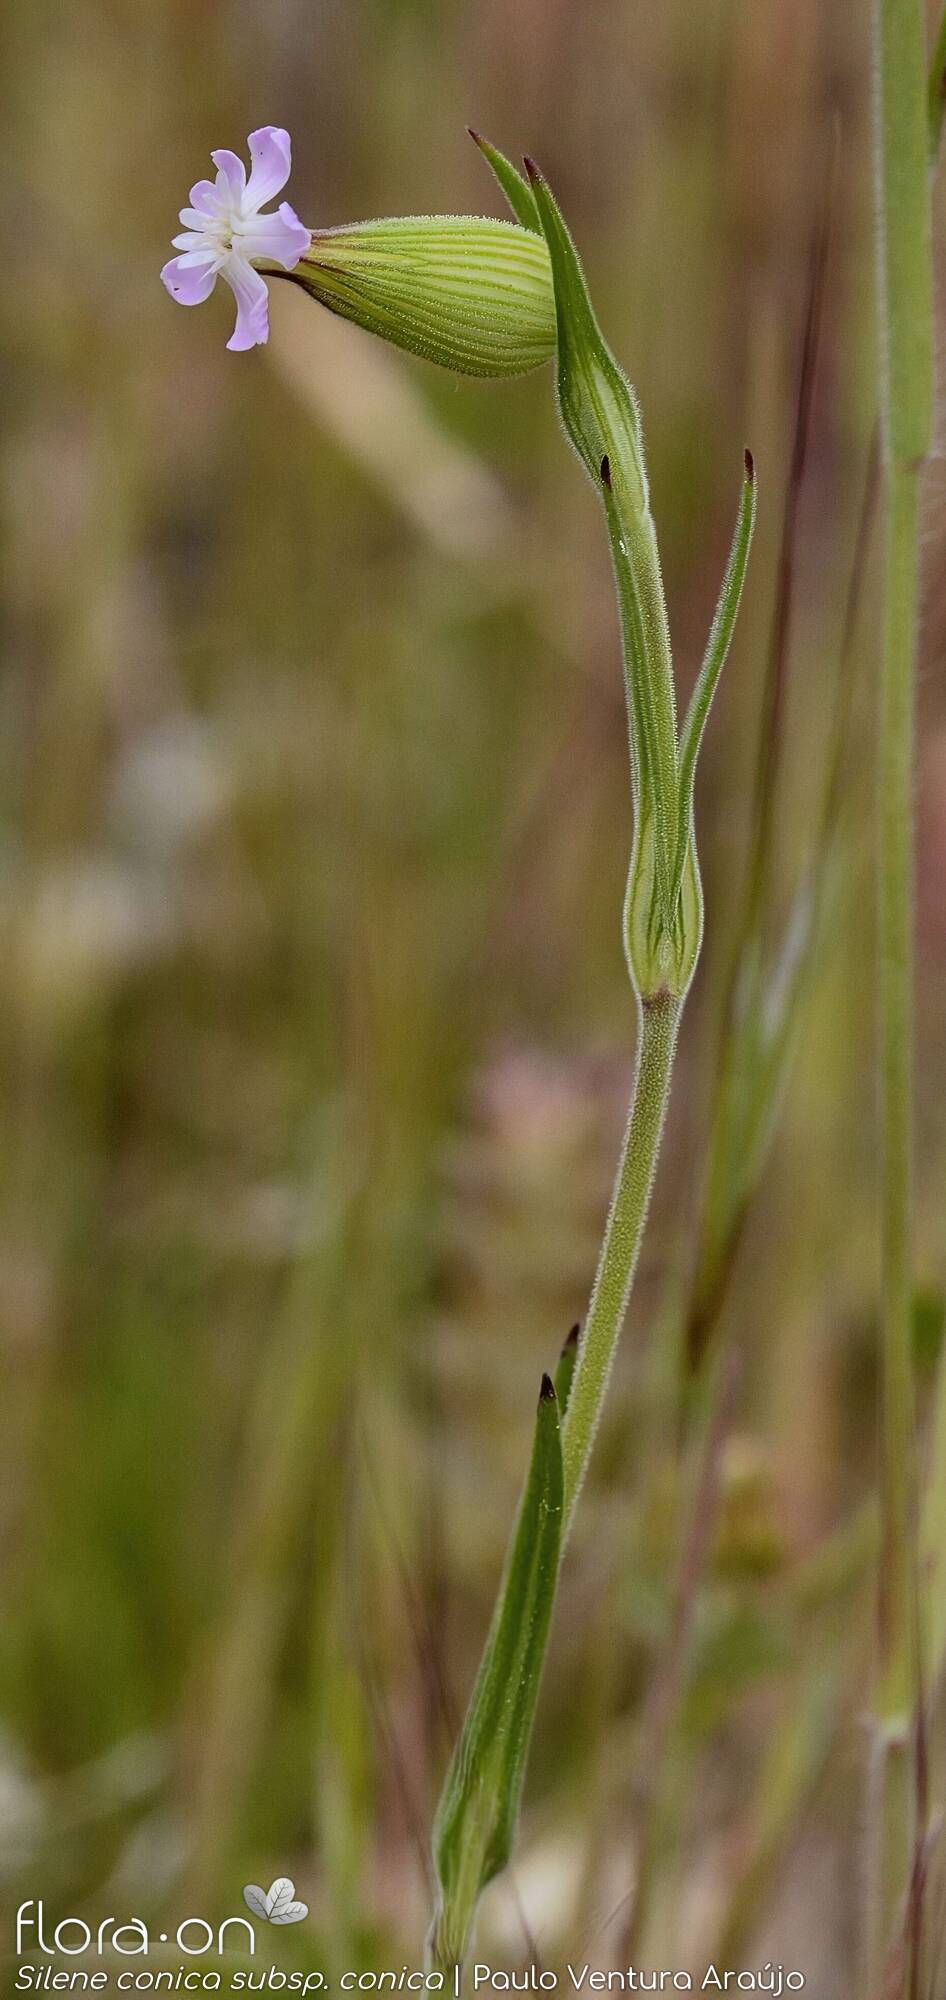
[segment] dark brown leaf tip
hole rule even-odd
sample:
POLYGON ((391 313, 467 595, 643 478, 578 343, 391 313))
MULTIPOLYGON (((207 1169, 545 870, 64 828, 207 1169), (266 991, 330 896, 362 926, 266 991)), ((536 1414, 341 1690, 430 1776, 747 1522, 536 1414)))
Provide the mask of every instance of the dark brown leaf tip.
POLYGON ((534 160, 529 155, 523 155, 523 162, 527 176, 531 182, 538 182, 541 177, 540 172, 534 160))
POLYGON ((580 1322, 575 1322, 570 1329, 562 1348, 562 1354, 563 1356, 571 1352, 577 1348, 580 1336, 580 1322))
POLYGON ((611 472, 609 456, 606 454, 601 458, 600 469, 600 476, 603 484, 609 491, 611 488, 611 472))
POLYGON ((747 446, 744 451, 744 460, 746 477, 751 481, 754 479, 754 463, 753 454, 747 446))
POLYGON ((477 146, 481 146, 483 143, 482 135, 472 126, 468 125, 466 129, 470 137, 477 146))
POLYGON ((554 1384, 548 1373, 543 1373, 540 1392, 540 1401, 555 1401, 555 1391, 554 1384))

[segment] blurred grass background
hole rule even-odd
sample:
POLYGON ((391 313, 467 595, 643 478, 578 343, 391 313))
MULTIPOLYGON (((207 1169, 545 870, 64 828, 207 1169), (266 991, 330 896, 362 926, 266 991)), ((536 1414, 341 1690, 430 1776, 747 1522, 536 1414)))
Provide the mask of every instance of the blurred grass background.
MULTIPOLYGON (((53 1912, 232 1913, 244 1881, 289 1871, 312 1906, 315 1936, 280 1938, 281 1962, 417 1963, 427 1914, 426 1835, 449 1743, 475 1669, 527 1448, 537 1379, 586 1301, 630 1079, 634 1021, 618 925, 629 837, 624 710, 607 554, 593 502, 553 423, 549 371, 511 385, 460 384, 391 353, 275 285, 269 350, 228 357, 229 300, 179 313, 157 284, 179 205, 215 147, 271 121, 293 132, 292 201, 312 226, 385 213, 499 208, 465 123, 545 168, 578 235, 604 325, 640 393, 682 693, 695 676, 727 547, 745 441, 754 446, 762 500, 747 601, 706 747, 699 800, 708 943, 689 1011, 643 1271, 559 1607, 516 1871, 483 1913, 494 1954, 676 1964, 717 1949, 799 1964, 831 1994, 852 1990, 875 1427, 872 774, 876 601, 868 558, 845 670, 841 635, 874 414, 868 12, 796 0, 588 0, 316 0, 122 0, 63 9, 38 0, 6 18, 8 281, 1 310, 9 411, 0 444, 5 540, 2 854, 4 1140, 0 1178, 3 1409, 0 1850, 4 1911, 39 1893, 53 1912), (812 260, 836 167, 806 461, 798 499, 763 934, 776 945, 817 843, 840 673, 850 694, 827 931, 798 1007, 793 1062, 715 1317, 724 1412, 708 1445, 667 1388, 687 1295, 719 1052, 718 1017, 740 919, 812 260), (653 1887, 626 1931, 641 1851, 653 1887), (705 1548, 686 1535, 694 1480, 705 1548)), ((946 776, 942 479, 929 473, 919 796, 921 1384, 933 1381, 943 1279, 946 776)))

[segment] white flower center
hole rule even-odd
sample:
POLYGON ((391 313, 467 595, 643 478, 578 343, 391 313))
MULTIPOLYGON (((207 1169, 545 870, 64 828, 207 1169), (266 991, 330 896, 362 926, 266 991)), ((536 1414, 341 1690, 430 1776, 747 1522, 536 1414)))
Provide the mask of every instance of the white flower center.
POLYGON ((216 214, 208 217, 200 235, 204 244, 217 258, 225 258, 241 251, 241 240, 251 233, 259 223, 259 216, 256 210, 247 213, 242 205, 231 204, 216 214))

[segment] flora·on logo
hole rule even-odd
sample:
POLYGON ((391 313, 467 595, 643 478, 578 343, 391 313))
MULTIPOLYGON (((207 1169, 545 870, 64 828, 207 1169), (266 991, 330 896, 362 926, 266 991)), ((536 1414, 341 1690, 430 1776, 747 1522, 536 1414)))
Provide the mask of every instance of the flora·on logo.
POLYGON ((257 1885, 247 1885, 244 1889, 244 1899, 249 1909, 257 1916, 275 1925, 289 1925, 303 1920, 308 1915, 308 1907, 304 1902, 295 1899, 295 1885, 289 1877, 275 1879, 267 1893, 257 1885))
MULTIPOLYGON (((104 1917, 94 1931, 84 1920, 70 1916, 60 1920, 48 1939, 45 1928, 45 1907, 43 1901, 30 1899, 19 1906, 16 1921, 16 1955, 37 1952, 48 1957, 56 1955, 80 1957, 94 1951, 100 1957, 111 1951, 123 1956, 148 1956, 152 1941, 147 1925, 139 1916, 120 1922, 113 1916, 104 1917)), ((240 1949, 255 1955, 256 1942, 253 1927, 245 1918, 228 1918, 214 1931, 206 1920, 192 1917, 182 1920, 172 1941, 185 1956, 201 1956, 214 1949, 222 1955, 227 1946, 227 1934, 235 1925, 243 1934, 240 1949), (199 1931, 201 1935, 198 1942, 192 1935, 199 1931)), ((298 1921, 293 1917, 271 1919, 275 1921, 298 1921)), ((161 1943, 169 1941, 162 1935, 161 1943)))

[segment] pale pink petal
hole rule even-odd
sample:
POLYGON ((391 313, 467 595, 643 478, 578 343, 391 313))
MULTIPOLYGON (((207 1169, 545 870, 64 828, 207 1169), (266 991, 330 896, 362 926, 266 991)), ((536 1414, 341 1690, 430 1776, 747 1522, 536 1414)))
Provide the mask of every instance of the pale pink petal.
POLYGON ((219 198, 235 205, 241 204, 245 192, 246 182, 246 175, 243 163, 233 152, 227 149, 217 149, 211 153, 211 157, 218 170, 218 174, 215 192, 219 198))
POLYGON ((207 213, 195 207, 184 207, 179 212, 179 218, 184 226, 199 233, 204 233, 217 222, 220 214, 219 209, 212 214, 207 213))
POLYGON ((234 332, 227 344, 231 351, 244 351, 268 340, 268 294, 265 280, 239 255, 231 253, 221 268, 221 274, 232 289, 237 302, 237 318, 234 332))
POLYGON ((162 280, 173 299, 182 305, 191 306, 204 302, 213 289, 218 272, 217 259, 210 253, 192 253, 169 260, 160 273, 162 280))
POLYGON ((247 260, 274 262, 287 271, 292 270, 311 245, 311 232, 305 228, 288 203, 281 203, 278 213, 256 216, 240 235, 240 252, 247 260))
POLYGON ((191 188, 189 199, 194 208, 204 217, 216 215, 219 211, 219 198, 216 184, 208 179, 202 179, 191 188))
POLYGON ((246 190, 248 207, 259 209, 285 186, 291 170, 291 142, 289 133, 285 129, 268 126, 258 129, 249 135, 248 143, 252 166, 246 190))
POLYGON ((172 238, 172 247, 187 252, 202 250, 208 254, 212 254, 211 247, 205 240, 202 233, 190 229, 182 232, 172 238))

